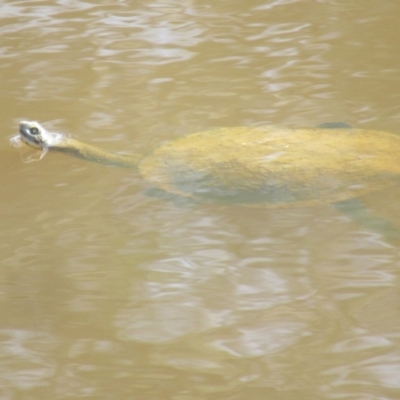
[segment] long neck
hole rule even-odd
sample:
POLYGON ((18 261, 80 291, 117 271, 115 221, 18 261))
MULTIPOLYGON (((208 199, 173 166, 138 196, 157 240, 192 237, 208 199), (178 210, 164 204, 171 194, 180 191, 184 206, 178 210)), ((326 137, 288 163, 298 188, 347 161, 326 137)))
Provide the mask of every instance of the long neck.
POLYGON ((62 143, 53 145, 49 147, 49 151, 56 151, 64 153, 86 160, 107 165, 131 168, 137 167, 140 156, 130 155, 121 155, 103 150, 91 145, 77 141, 73 139, 65 139, 62 143))

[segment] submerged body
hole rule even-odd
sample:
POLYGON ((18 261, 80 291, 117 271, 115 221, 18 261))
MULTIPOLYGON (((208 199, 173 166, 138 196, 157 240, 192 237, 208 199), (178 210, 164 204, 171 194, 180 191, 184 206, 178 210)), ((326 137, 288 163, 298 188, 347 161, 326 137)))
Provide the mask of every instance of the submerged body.
POLYGON ((178 195, 210 201, 226 202, 259 207, 292 207, 342 201, 393 185, 400 182, 400 137, 390 133, 357 129, 309 129, 249 128, 245 127, 225 128, 187 135, 159 146, 143 157, 114 154, 63 136, 49 133, 36 122, 23 121, 20 125, 20 136, 23 141, 33 147, 63 152, 91 161, 126 167, 136 167, 143 178, 154 186, 178 195))

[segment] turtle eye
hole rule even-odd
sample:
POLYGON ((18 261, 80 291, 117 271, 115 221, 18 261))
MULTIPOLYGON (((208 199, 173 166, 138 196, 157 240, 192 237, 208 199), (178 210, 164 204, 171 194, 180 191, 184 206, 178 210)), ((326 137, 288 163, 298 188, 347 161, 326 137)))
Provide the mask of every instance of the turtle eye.
POLYGON ((30 134, 34 135, 38 135, 39 133, 39 129, 36 127, 32 127, 32 129, 31 127, 29 131, 30 133, 30 134))

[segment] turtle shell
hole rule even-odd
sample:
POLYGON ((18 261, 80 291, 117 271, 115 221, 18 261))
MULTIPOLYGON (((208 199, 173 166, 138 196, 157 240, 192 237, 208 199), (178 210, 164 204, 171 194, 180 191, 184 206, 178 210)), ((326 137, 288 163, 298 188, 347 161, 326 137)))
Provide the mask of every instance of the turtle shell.
POLYGON ((138 166, 140 174, 153 185, 166 191, 180 195, 210 201, 215 201, 263 207, 291 207, 340 201, 358 196, 393 185, 400 182, 400 137, 391 133, 359 129, 287 129, 264 127, 257 128, 235 127, 218 129, 187 135, 159 146, 141 159, 138 166))

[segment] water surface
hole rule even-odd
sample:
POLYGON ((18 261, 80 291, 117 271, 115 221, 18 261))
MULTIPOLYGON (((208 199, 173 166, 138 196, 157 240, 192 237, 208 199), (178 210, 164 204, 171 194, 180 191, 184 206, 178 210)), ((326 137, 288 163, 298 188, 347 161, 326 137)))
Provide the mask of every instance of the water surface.
MULTIPOLYGON (((146 195, 148 187, 134 171, 101 166, 51 153, 39 162, 24 164, 17 150, 7 145, 21 119, 36 119, 51 129, 111 150, 145 154, 157 144, 189 133, 224 126, 312 126, 331 121, 343 121, 357 127, 385 130, 400 134, 399 33, 400 6, 393 2, 328 0, 312 1, 280 0, 243 2, 183 0, 98 2, 100 1, 0 1, 1 144, 0 337, 0 398, 5 399, 171 399, 176 400, 223 399, 398 399, 400 390, 399 246, 387 242, 381 233, 364 228, 329 205, 290 210, 272 210, 208 204, 186 205, 146 195)), ((375 212, 400 227, 399 188, 394 187, 361 199, 375 212)))

